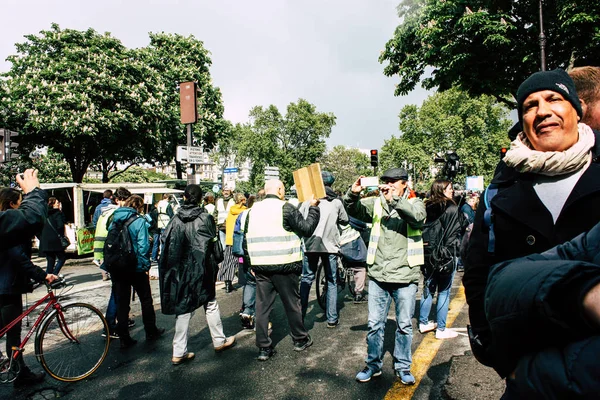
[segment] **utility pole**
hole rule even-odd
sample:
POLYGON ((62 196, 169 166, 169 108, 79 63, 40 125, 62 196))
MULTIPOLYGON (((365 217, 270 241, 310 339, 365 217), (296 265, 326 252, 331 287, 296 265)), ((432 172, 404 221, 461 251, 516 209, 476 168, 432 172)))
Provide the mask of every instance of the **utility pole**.
POLYGON ((187 132, 187 140, 188 160, 186 174, 187 172, 187 184, 196 184, 195 175, 195 164, 190 161, 190 155, 193 142, 192 137, 192 124, 197 122, 198 113, 197 112, 197 86, 196 82, 183 82, 179 84, 180 90, 180 101, 181 123, 186 124, 187 132))
POLYGON ((541 67, 541 71, 546 71, 546 57, 545 53, 546 41, 546 37, 544 33, 543 22, 543 0, 539 0, 539 14, 540 28, 539 41, 540 47, 541 67))

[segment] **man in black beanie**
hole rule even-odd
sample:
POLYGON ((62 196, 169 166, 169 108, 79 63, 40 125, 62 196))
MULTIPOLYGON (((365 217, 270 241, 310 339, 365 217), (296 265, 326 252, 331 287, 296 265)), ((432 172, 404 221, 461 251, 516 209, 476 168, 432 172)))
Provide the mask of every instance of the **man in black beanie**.
MULTIPOLYGON (((576 340, 572 332, 581 331, 586 323, 578 309, 586 288, 577 289, 572 282, 578 282, 575 269, 570 276, 560 276, 559 269, 548 263, 546 270, 531 268, 526 261, 512 262, 509 270, 495 267, 510 260, 544 252, 589 230, 600 221, 600 166, 597 162, 600 151, 600 139, 589 126, 581 123, 582 109, 573 81, 564 70, 536 72, 522 83, 517 92, 518 113, 522 129, 512 142, 478 208, 465 259, 464 283, 472 331, 471 342, 473 353, 480 362, 494 368, 507 382, 507 391, 502 399, 523 398, 547 398, 550 392, 556 398, 577 397, 576 390, 586 377, 573 369, 576 363, 552 364, 539 360, 550 359, 548 351, 564 352, 564 359, 577 359, 577 355, 568 353, 568 345, 576 340), (562 290, 566 282, 570 283, 569 292, 562 290)), ((598 376, 596 365, 591 368, 598 376)))

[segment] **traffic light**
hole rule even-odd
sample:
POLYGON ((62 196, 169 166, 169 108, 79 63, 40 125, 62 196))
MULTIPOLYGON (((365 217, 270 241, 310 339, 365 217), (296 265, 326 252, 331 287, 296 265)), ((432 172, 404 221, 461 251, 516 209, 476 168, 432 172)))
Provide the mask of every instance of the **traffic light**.
POLYGON ((376 167, 378 166, 378 150, 376 149, 372 149, 371 151, 370 149, 371 162, 371 166, 376 167))
POLYGON ((507 148, 501 148, 500 151, 500 159, 502 160, 505 156, 507 152, 507 148))
POLYGON ((463 172, 462 166, 460 164, 460 158, 455 152, 451 152, 446 155, 445 173, 448 179, 452 181, 456 176, 458 174, 463 172))
POLYGON ((12 159, 19 157, 16 150, 19 145, 15 142, 13 138, 19 135, 18 132, 11 131, 7 129, 0 129, 0 139, 1 143, 0 150, 0 163, 8 162, 12 159))

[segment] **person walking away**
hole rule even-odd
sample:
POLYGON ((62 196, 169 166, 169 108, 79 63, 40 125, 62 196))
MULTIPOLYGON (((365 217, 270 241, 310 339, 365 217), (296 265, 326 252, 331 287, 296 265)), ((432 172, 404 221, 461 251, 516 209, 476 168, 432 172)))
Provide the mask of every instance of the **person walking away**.
MULTIPOLYGON (((37 282, 45 281, 51 283, 57 279, 56 275, 46 273, 39 267, 32 263, 30 259, 31 247, 31 242, 28 237, 22 237, 23 244, 0 250, 0 329, 4 328, 20 316, 23 311, 22 294, 33 291, 29 280, 37 282)), ((16 361, 19 365, 19 374, 14 382, 15 387, 29 385, 41 382, 44 378, 45 373, 33 373, 25 363, 21 353, 16 361)), ((13 188, 1 188, 0 193, 0 213, 4 214, 8 210, 18 210, 22 203, 22 197, 21 192, 13 188)), ((19 347, 21 343, 21 336, 22 320, 6 333, 6 357, 12 356, 12 347, 19 347)), ((5 358, 0 351, 0 362, 5 358)), ((37 196, 34 193, 31 197, 37 196)))
MULTIPOLYGON (((475 220, 466 252, 463 282, 469 309, 471 346, 475 357, 482 363, 495 369, 501 377, 507 378, 507 391, 513 390, 511 376, 521 359, 538 356, 537 349, 528 349, 527 355, 515 348, 509 353, 497 350, 497 342, 506 339, 493 330, 486 312, 486 295, 492 266, 508 260, 544 252, 553 247, 568 241, 589 230, 600 221, 600 166, 598 162, 600 151, 600 135, 585 124, 579 122, 583 115, 580 100, 572 80, 565 71, 559 69, 534 73, 522 83, 517 92, 518 116, 523 128, 498 166, 494 177, 477 209, 475 220), (487 216, 491 217, 492 224, 486 223, 487 216)), ((531 365, 535 373, 544 376, 558 372, 568 377, 563 365, 556 365, 542 361, 531 365)), ((527 281, 530 271, 512 269, 511 279, 517 287, 527 281)), ((521 303, 512 292, 500 300, 507 306, 521 303)), ((529 336, 531 332, 525 330, 511 331, 516 343, 529 336)), ((532 382, 531 390, 540 389, 548 383, 544 380, 532 382)), ((497 323, 503 315, 509 323, 513 314, 495 314, 497 323)), ((554 338, 558 331, 546 330, 543 335, 554 338)), ((552 382, 558 394, 558 385, 570 385, 564 381, 552 382)), ((532 294, 543 295, 541 291, 534 285, 532 294)), ((541 343, 548 338, 537 335, 541 343)), ((575 313, 577 309, 571 307, 570 312, 575 313)))
POLYGON ((382 374, 385 326, 391 301, 395 301, 396 321, 395 343, 393 354, 395 374, 405 386, 414 384, 415 380, 410 370, 412 362, 411 348, 412 340, 412 316, 414 312, 418 282, 420 275, 419 266, 424 263, 420 232, 426 217, 425 205, 418 197, 409 199, 408 176, 406 170, 399 168, 393 168, 385 171, 381 177, 383 184, 379 186, 380 196, 360 199, 362 188, 359 177, 342 199, 349 215, 363 221, 372 223, 367 259, 369 282, 367 350, 366 365, 356 376, 357 381, 366 382, 382 374))
POLYGON ((453 195, 452 183, 447 180, 435 180, 430 189, 430 196, 426 203, 427 218, 423 233, 423 240, 425 259, 425 263, 421 268, 424 277, 423 292, 421 297, 419 317, 419 331, 423 334, 435 330, 435 339, 445 339, 457 337, 459 333, 446 327, 446 319, 448 312, 452 284, 456 269, 455 261, 462 233, 466 227, 467 220, 452 199, 453 195), (438 294, 436 308, 437 323, 430 321, 429 316, 432 306, 433 296, 437 290, 438 294))
POLYGON ((141 305, 142 317, 147 341, 152 341, 157 339, 165 332, 164 328, 157 328, 156 320, 148 273, 150 268, 148 226, 145 218, 139 216, 144 206, 144 200, 139 195, 132 195, 126 200, 117 197, 117 202, 120 207, 114 211, 112 221, 109 227, 109 231, 118 224, 123 224, 132 217, 137 216, 127 227, 137 260, 136 266, 131 267, 132 273, 115 274, 111 273, 114 293, 116 298, 117 310, 117 330, 120 340, 120 348, 125 349, 137 344, 137 340, 132 339, 128 330, 128 318, 130 309, 131 287, 136 291, 141 305))
POLYGON ((66 260, 66 254, 61 239, 65 233, 65 229, 66 219, 61 210, 62 206, 59 200, 53 196, 48 199, 48 219, 43 229, 40 237, 39 250, 40 255, 45 255, 47 262, 47 266, 46 273, 58 275, 66 260))
MULTIPOLYGON (((354 285, 355 295, 353 300, 354 304, 359 304, 366 303, 368 298, 364 291, 366 276, 366 266, 367 248, 361 236, 361 233, 354 227, 358 225, 352 222, 353 218, 349 217, 350 223, 344 226, 340 226, 340 252, 346 266, 352 270, 354 285)), ((358 221, 363 225, 362 221, 358 221)))
POLYGON ((106 208, 115 204, 112 199, 113 195, 112 190, 108 189, 103 192, 103 198, 100 203, 96 207, 93 216, 92 220, 92 224, 95 229, 98 219, 106 208))
POLYGON ((200 204, 202 200, 202 192, 200 186, 192 184, 185 188, 183 205, 167 226, 162 237, 164 251, 159 264, 159 278, 161 298, 161 309, 164 315, 175 315, 175 334, 173 340, 173 349, 172 364, 177 365, 193 359, 196 355, 188 350, 187 346, 190 320, 198 308, 204 307, 207 322, 215 351, 221 352, 235 345, 235 336, 225 337, 218 304, 216 300, 215 283, 216 271, 218 267, 213 255, 213 244, 216 239, 216 227, 213 217, 200 204))
MULTIPOLYGON (((311 237, 304 239, 305 249, 302 277, 300 287, 300 294, 303 319, 306 314, 310 292, 320 260, 323 266, 327 282, 326 301, 327 328, 336 328, 339 324, 337 305, 337 267, 340 248, 340 234, 338 225, 348 225, 348 216, 341 201, 331 187, 335 180, 332 174, 326 171, 322 171, 322 178, 325 185, 326 197, 320 200, 319 204, 320 214, 319 224, 311 237)), ((306 205, 302 205, 301 212, 306 205)))
POLYGON ((247 217, 246 239, 244 243, 244 251, 256 278, 256 344, 259 349, 258 361, 266 361, 276 353, 268 333, 269 318, 278 292, 281 299, 287 316, 295 351, 302 351, 311 346, 313 342, 304 325, 301 312, 298 277, 302 267, 301 237, 310 237, 318 225, 319 215, 318 200, 312 198, 306 219, 302 215, 295 207, 284 201, 285 188, 281 180, 268 180, 265 184, 265 199, 254 204, 247 217))
POLYGON ((225 282, 225 287, 226 293, 231 293, 234 289, 232 283, 239 265, 238 257, 233 255, 232 251, 233 239, 233 233, 236 219, 247 207, 245 206, 246 198, 242 193, 236 193, 234 197, 235 204, 230 208, 228 216, 226 220, 226 238, 224 252, 224 260, 218 273, 217 280, 220 281, 225 282))

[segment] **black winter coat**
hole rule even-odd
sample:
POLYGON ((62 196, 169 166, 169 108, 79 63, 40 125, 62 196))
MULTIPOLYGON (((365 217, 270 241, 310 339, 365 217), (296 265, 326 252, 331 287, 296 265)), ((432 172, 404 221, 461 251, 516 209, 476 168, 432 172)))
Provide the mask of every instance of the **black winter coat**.
POLYGON ((594 286, 600 283, 600 223, 587 233, 583 234, 568 242, 545 252, 498 264, 491 269, 486 294, 485 306, 493 337, 490 347, 499 369, 507 371, 515 371, 515 379, 509 379, 508 384, 523 399, 550 399, 597 398, 600 391, 600 370, 598 360, 600 348, 600 328, 586 317, 582 304, 583 296, 594 286))
MULTIPOLYGON (((444 253, 458 257, 460 241, 468 223, 464 215, 453 202, 449 201, 444 203, 426 204, 427 219, 426 217, 425 227, 429 226, 439 219, 442 228, 437 231, 429 230, 429 234, 438 236, 435 239, 431 238, 431 245, 438 242, 443 239, 441 246, 446 249, 444 253)), ((426 242, 426 235, 424 232, 425 260, 425 270, 432 268, 431 257, 427 257, 430 253, 430 243, 426 242)))
POLYGON ((159 272, 162 313, 169 315, 180 315, 192 312, 215 298, 215 282, 217 266, 213 256, 213 241, 216 236, 216 227, 213 217, 201 207, 194 205, 183 205, 166 227, 161 239, 163 250, 159 263, 159 272))
MULTIPOLYGON (((570 240, 581 233, 590 230, 600 219, 600 164, 597 163, 600 152, 600 133, 596 132, 596 145, 592 148, 593 162, 582 175, 570 194, 556 222, 538 197, 533 186, 533 175, 524 173, 519 173, 502 162, 498 166, 496 175, 492 182, 499 185, 499 191, 490 203, 493 211, 495 239, 495 254, 488 253, 488 230, 484 223, 485 201, 480 201, 464 261, 465 271, 463 279, 469 310, 470 322, 475 333, 479 335, 485 347, 491 341, 489 327, 484 308, 484 295, 491 266, 497 263, 531 254, 544 252, 552 247, 570 240)), ((488 359, 485 364, 495 367, 494 359, 488 359)))
POLYGON ((16 246, 0 252, 0 295, 13 294, 20 294, 30 292, 32 288, 30 284, 30 279, 39 282, 44 280, 46 276, 46 272, 31 261, 30 256, 30 250, 31 244, 29 241, 27 244, 16 246))
POLYGON ((40 255, 43 255, 47 252, 60 252, 64 251, 61 242, 59 234, 64 235, 65 230, 66 218, 60 209, 49 208, 48 213, 48 218, 46 224, 45 224, 40 237, 39 250, 40 255))
POLYGON ((11 209, 0 212, 0 251, 3 251, 26 242, 35 236, 43 227, 46 220, 48 207, 47 206, 48 196, 46 192, 37 188, 24 196, 21 204, 18 209, 11 209))

